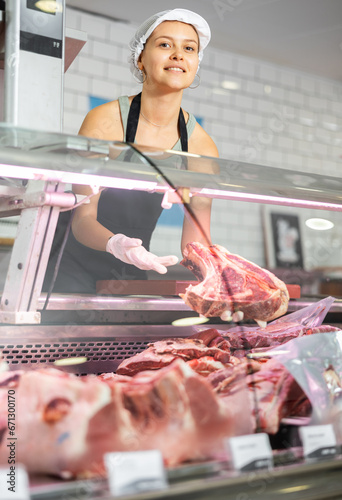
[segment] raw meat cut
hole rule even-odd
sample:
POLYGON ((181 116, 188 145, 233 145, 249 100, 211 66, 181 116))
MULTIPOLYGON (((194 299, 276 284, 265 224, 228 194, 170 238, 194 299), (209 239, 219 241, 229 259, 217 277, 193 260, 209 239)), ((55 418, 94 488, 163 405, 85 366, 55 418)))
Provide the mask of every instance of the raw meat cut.
MULTIPOLYGON (((187 362, 188 366, 189 366, 197 373, 205 377, 209 375, 209 374, 218 370, 224 369, 227 366, 209 356, 203 356, 203 357, 191 360, 187 362)), ((238 358, 234 358, 238 361, 239 362, 238 358)))
POLYGON ((15 404, 15 412, 16 462, 25 464, 29 472, 62 475, 81 475, 85 476, 96 473, 98 465, 101 461, 108 430, 106 410, 112 399, 110 388, 94 376, 80 378, 52 368, 37 370, 0 373, 0 464, 5 465, 8 459, 8 443, 13 439, 7 424, 8 395, 10 390, 15 404))
MULTIPOLYGON (((191 339, 176 338, 159 341, 152 344, 145 350, 132 357, 125 359, 119 366, 116 372, 120 375, 127 375, 132 376, 139 372, 146 370, 157 370, 168 365, 177 358, 179 358, 189 362, 204 357, 221 364, 220 368, 231 362, 231 356, 228 352, 216 346, 211 347, 207 347, 201 339, 191 339)), ((196 367, 203 372, 203 362, 202 366, 198 363, 191 363, 196 372, 196 367)), ((213 370, 208 367, 209 371, 213 370)))
POLYGON ((231 345, 229 341, 224 338, 225 332, 220 332, 216 329, 212 328, 210 329, 197 332, 188 338, 195 339, 200 339, 206 346, 211 347, 217 347, 227 352, 231 353, 231 345))
MULTIPOLYGON (((122 395, 122 408, 121 412, 125 412, 131 431, 131 439, 134 445, 133 449, 158 449, 162 452, 165 462, 169 465, 174 465, 189 460, 202 460, 206 458, 213 458, 223 453, 223 438, 248 433, 252 428, 253 422, 249 411, 242 419, 239 413, 241 405, 245 405, 247 388, 237 395, 236 403, 229 411, 224 403, 215 393, 212 387, 205 378, 197 374, 182 359, 177 359, 171 364, 159 370, 141 372, 126 381, 122 380, 120 384, 122 395)), ((113 384, 117 385, 114 377, 113 384)), ((110 384, 108 376, 106 381, 110 384)))
POLYGON ((251 412, 247 411, 242 419, 239 415, 239 408, 245 404, 246 393, 240 392, 234 408, 228 409, 204 377, 197 374, 181 359, 176 359, 173 363, 157 371, 144 371, 132 378, 109 373, 100 377, 92 376, 78 377, 52 369, 41 369, 25 372, 9 372, 0 374, 0 465, 6 466, 9 452, 8 445, 11 439, 8 423, 8 399, 9 389, 15 393, 16 409, 15 431, 16 443, 16 461, 25 465, 27 472, 57 475, 66 478, 105 475, 103 456, 106 452, 160 449, 166 464, 175 465, 187 460, 210 459, 224 453, 223 437, 249 433, 252 428, 251 412))
POLYGON ((303 414, 303 407, 309 413, 311 408, 306 395, 292 376, 280 363, 274 360, 270 360, 263 363, 259 363, 255 361, 251 364, 247 362, 210 374, 207 379, 213 386, 218 394, 230 409, 232 400, 236 393, 244 389, 244 382, 248 387, 248 395, 254 421, 254 427, 253 431, 274 434, 278 431, 281 419, 289 416, 303 414), (252 369, 252 373, 247 373, 252 369))
POLYGON ((238 357, 244 356, 249 352, 264 350, 282 344, 295 338, 318 333, 332 333, 340 329, 330 325, 322 324, 326 315, 335 299, 332 297, 328 297, 318 302, 296 311, 271 322, 264 327, 248 325, 238 325, 227 330, 208 329, 199 331, 190 337, 200 339, 209 347, 216 346, 238 357))
POLYGON ((286 313, 288 308, 289 294, 285 284, 270 272, 239 256, 228 252, 224 247, 217 245, 206 247, 198 242, 188 243, 184 250, 184 258, 180 263, 191 270, 201 282, 197 285, 189 285, 184 294, 180 294, 187 305, 197 312, 207 317, 221 316, 223 312, 228 310, 232 313, 242 311, 245 319, 253 319, 259 321, 269 321, 286 313))
POLYGON ((265 351, 269 348, 283 344, 295 338, 318 333, 328 333, 340 330, 339 328, 329 325, 323 325, 311 328, 306 327, 298 324, 289 322, 290 323, 270 324, 265 328, 257 328, 255 329, 244 326, 230 329, 222 334, 224 338, 230 346, 230 350, 232 354, 237 355, 236 350, 244 350, 246 356, 246 352, 252 352, 263 349, 265 351))
POLYGON ((264 328, 241 325, 224 330, 210 329, 201 331, 194 334, 189 338, 200 339, 209 347, 216 347, 231 353, 230 361, 232 365, 236 359, 245 357, 249 353, 254 353, 267 352, 268 349, 285 343, 295 338, 318 333, 331 333, 339 330, 339 328, 329 325, 324 325, 308 327, 295 322, 287 322, 273 322, 269 324, 264 328))
POLYGON ((304 401, 307 401, 307 397, 292 375, 278 362, 274 360, 270 360, 265 363, 263 363, 261 369, 256 373, 247 376, 247 383, 249 388, 250 402, 257 401, 253 406, 253 415, 255 416, 257 429, 258 431, 274 434, 278 431, 281 419, 295 414, 296 408, 301 406, 304 401))

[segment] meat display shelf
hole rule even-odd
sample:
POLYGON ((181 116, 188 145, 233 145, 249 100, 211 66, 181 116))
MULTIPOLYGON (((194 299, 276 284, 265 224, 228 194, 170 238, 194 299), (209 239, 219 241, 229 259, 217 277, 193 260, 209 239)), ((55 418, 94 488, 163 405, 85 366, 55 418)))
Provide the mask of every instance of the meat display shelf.
POLYGON ((245 473, 241 474, 227 470, 224 465, 210 464, 201 464, 193 466, 184 466, 168 472, 170 487, 165 490, 122 496, 114 496, 109 493, 106 480, 82 480, 66 482, 44 478, 36 478, 31 481, 31 500, 56 500, 62 498, 66 500, 75 500, 95 499, 108 500, 121 498, 125 500, 166 500, 179 498, 183 500, 261 500, 273 500, 277 498, 284 498, 294 500, 315 500, 342 499, 342 459, 335 460, 316 463, 298 463, 291 465, 280 465, 272 470, 245 473))
MULTIPOLYGON (((207 325, 175 327, 171 325, 123 325, 108 325, 76 324, 70 323, 62 325, 5 325, 0 327, 0 351, 12 370, 25 369, 53 366, 58 359, 70 358, 70 365, 58 368, 66 371, 82 375, 96 373, 113 372, 125 358, 132 356, 145 349, 149 343, 168 338, 186 338, 198 331, 207 329, 207 325), (82 364, 72 363, 72 358, 84 358, 82 364)), ((231 328, 231 324, 226 323, 213 326, 222 331, 231 328)))
MULTIPOLYGON (((148 280, 133 280, 125 282, 125 295, 144 295, 173 296, 177 296, 181 293, 184 293, 189 285, 194 286, 198 285, 200 281, 184 281, 163 279, 155 280, 146 279, 148 280)), ((96 283, 96 292, 103 295, 123 295, 122 288, 119 280, 103 280, 96 283)), ((300 298, 301 294, 299 285, 286 285, 287 289, 289 293, 289 297, 293 299, 300 298)))
MULTIPOLYGON (((71 295, 55 294, 50 297, 47 310, 78 310, 82 309, 101 310, 133 310, 148 311, 153 310, 176 311, 186 311, 190 309, 181 298, 166 298, 146 296, 123 296, 119 297, 91 295, 71 295)), ((45 295, 43 294, 39 300, 39 309, 43 309, 45 302, 45 295)))
POLYGON ((127 357, 132 356, 146 348, 149 343, 172 336, 187 337, 194 332, 190 327, 177 327, 177 334, 171 325, 166 326, 148 325, 81 325, 69 324, 67 325, 27 325, 23 326, 11 325, 0 327, 0 351, 11 369, 26 369, 50 366, 54 366, 55 361, 62 358, 85 358, 85 362, 81 364, 76 364, 61 368, 66 371, 84 375, 85 374, 109 372, 115 371, 118 365, 127 357))
MULTIPOLYGON (((294 171, 220 159, 207 158, 143 148, 139 151, 126 144, 26 130, 0 125, 0 149, 2 158, 0 188, 0 212, 4 216, 20 212, 20 219, 0 307, 0 350, 12 369, 28 369, 53 365, 61 358, 70 358, 71 364, 60 369, 80 375, 115 371, 122 360, 143 350, 150 342, 173 337, 187 337, 194 333, 194 327, 175 327, 170 324, 174 319, 197 315, 179 297, 141 296, 68 295, 52 294, 47 304, 45 294, 41 295, 42 284, 60 208, 72 209, 75 199, 65 192, 67 183, 164 193, 171 189, 166 176, 176 188, 187 188, 192 196, 341 212, 341 179, 294 171), (80 365, 76 358, 85 358, 80 365)), ((281 454, 275 470, 240 474, 229 471, 224 463, 207 463, 182 466, 168 470, 170 487, 164 491, 125 496, 126 500, 143 500, 180 498, 184 500, 224 499, 233 500, 270 500, 276 498, 310 500, 342 498, 342 459, 308 464, 296 461, 292 464, 281 454)), ((105 480, 64 481, 44 477, 31 479, 31 500, 111 498, 105 480)), ((336 299, 326 319, 327 323, 341 324, 342 302, 336 299)), ((290 301, 288 312, 292 312, 305 307, 323 297, 305 297, 290 301)), ((196 328, 205 329, 213 323, 217 329, 228 329, 231 324, 212 321, 196 328)))
MULTIPOLYGON (((184 302, 181 298, 173 297, 172 298, 144 296, 104 296, 80 294, 71 295, 61 294, 52 294, 48 302, 47 310, 79 310, 83 309, 100 310, 136 310, 147 311, 152 310, 175 311, 187 311, 191 310, 184 302)), ((325 297, 304 297, 298 300, 290 300, 288 311, 292 312, 296 310, 307 306, 320 299, 325 297)), ((330 312, 335 312, 337 313, 342 311, 342 299, 336 299, 331 307, 330 312)), ((39 310, 43 309, 46 299, 45 293, 39 298, 39 310)), ((191 312, 196 315, 194 311, 191 312)))
MULTIPOLYGON (((82 324, 94 323, 99 324, 107 323, 124 324, 130 323, 151 324, 169 324, 175 319, 198 316, 198 314, 188 307, 180 297, 134 296, 67 295, 59 294, 52 294, 45 310, 43 310, 46 299, 44 294, 40 297, 38 307, 42 315, 42 323, 49 324, 63 324, 72 322, 82 324)), ((324 297, 322 295, 315 297, 303 297, 299 299, 290 300, 288 309, 289 313, 308 306, 324 297)), ((330 322, 342 323, 342 299, 335 299, 328 316, 330 322)), ((217 318, 211 318, 209 324, 225 324, 217 318)))

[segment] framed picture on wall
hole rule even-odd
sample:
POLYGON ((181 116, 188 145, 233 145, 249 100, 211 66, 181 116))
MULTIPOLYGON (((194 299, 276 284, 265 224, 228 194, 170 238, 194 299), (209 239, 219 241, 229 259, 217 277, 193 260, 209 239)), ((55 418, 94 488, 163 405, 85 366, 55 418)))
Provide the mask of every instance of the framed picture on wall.
POLYGON ((262 208, 264 239, 265 244, 266 264, 267 268, 271 269, 280 268, 304 268, 304 258, 302 240, 301 219, 294 209, 278 206, 264 206, 262 208))

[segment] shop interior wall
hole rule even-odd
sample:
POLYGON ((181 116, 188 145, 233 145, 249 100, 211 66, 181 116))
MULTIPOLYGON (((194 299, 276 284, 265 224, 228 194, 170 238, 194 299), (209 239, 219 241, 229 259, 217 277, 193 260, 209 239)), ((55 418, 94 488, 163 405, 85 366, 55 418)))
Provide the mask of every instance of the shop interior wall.
MULTIPOLYGON (((294 170, 298 173, 309 172, 341 177, 342 170, 342 82, 325 79, 291 68, 217 49, 209 46, 205 52, 200 71, 201 83, 197 89, 184 91, 183 107, 202 119, 204 128, 215 140, 222 158, 294 170), (235 81, 239 87, 235 90, 223 89, 223 81, 235 81)), ((66 26, 87 32, 88 41, 65 75, 64 112, 64 132, 76 134, 86 113, 90 108, 90 96, 111 101, 121 95, 131 95, 140 91, 141 86, 135 82, 129 70, 127 59, 128 54, 127 43, 135 30, 135 26, 67 8, 66 26)), ((266 264, 261 208, 258 204, 231 201, 214 200, 212 222, 212 241, 261 265, 266 264)), ((342 258, 340 250, 342 246, 342 214, 307 210, 298 212, 303 220, 310 216, 330 217, 335 223, 335 228, 329 231, 319 232, 307 229, 304 225, 302 238, 308 268, 330 265, 342 266, 342 258)), ((180 222, 158 224, 152 243, 152 250, 157 254, 174 253, 180 256, 180 222)))

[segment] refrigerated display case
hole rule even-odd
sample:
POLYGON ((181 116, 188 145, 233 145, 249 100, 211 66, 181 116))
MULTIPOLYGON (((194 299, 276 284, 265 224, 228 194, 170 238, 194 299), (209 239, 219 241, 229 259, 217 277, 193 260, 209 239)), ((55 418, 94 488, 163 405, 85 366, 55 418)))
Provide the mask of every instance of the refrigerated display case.
MULTIPOLYGON (((60 358, 83 359, 83 363, 66 366, 60 369, 80 375, 114 372, 122 360, 141 351, 150 343, 161 339, 189 337, 195 331, 193 326, 174 327, 171 323, 176 319, 197 316, 178 295, 165 295, 161 278, 159 294, 124 293, 114 294, 102 291, 96 295, 41 293, 42 285, 60 210, 71 210, 82 200, 69 191, 70 184, 92 186, 95 192, 102 188, 114 188, 162 193, 164 206, 169 207, 175 202, 183 201, 184 211, 191 197, 279 206, 335 214, 342 212, 341 179, 257 165, 170 151, 164 151, 125 143, 100 141, 83 137, 39 132, 0 125, 0 213, 1 217, 20 216, 0 306, 0 349, 11 370, 51 366, 60 358), (181 189, 181 200, 174 196, 181 189)), ((216 462, 180 466, 167 470, 171 487, 167 491, 137 495, 133 498, 236 498, 237 494, 244 498, 272 498, 279 493, 294 498, 338 498, 342 491, 340 454, 335 460, 312 464, 304 463, 300 450, 294 447, 275 453, 275 469, 246 475, 230 471, 226 463, 216 462)), ((105 481, 95 480, 63 482, 45 478, 32 478, 32 498, 76 497, 110 498, 105 481)), ((323 298, 320 294, 290 299, 288 312, 299 310, 323 298)), ((337 326, 341 323, 341 302, 337 299, 329 310, 326 321, 337 326)), ((232 324, 213 317, 206 326, 227 330, 232 324)), ((292 268, 283 272, 284 278, 296 276, 296 271, 292 268)), ((186 274, 176 276, 175 281, 190 277, 186 274)))

